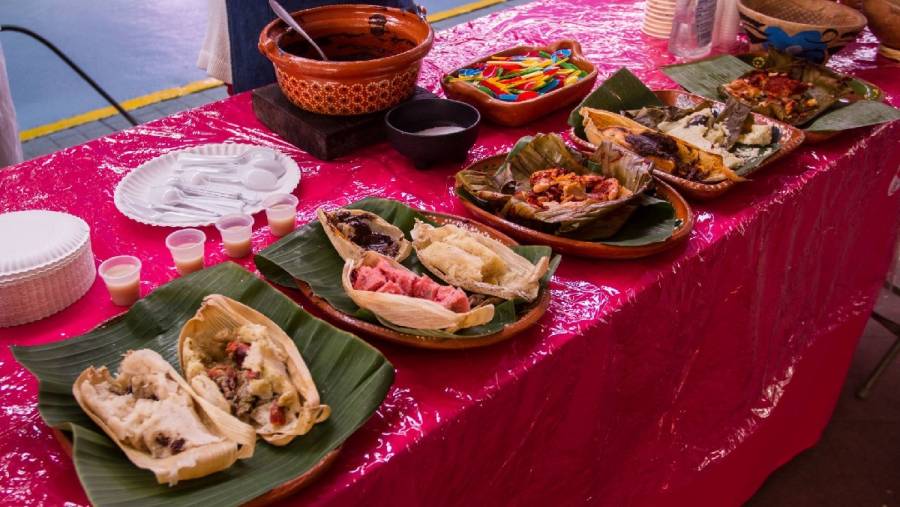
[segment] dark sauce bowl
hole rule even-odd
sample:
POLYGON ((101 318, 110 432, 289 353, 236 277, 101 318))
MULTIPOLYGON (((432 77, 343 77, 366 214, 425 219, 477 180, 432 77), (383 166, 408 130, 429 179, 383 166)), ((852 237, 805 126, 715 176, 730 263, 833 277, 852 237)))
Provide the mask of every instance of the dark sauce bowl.
POLYGON ((459 101, 435 98, 408 101, 390 110, 385 117, 388 141, 398 152, 411 159, 417 168, 424 169, 440 162, 449 161, 461 163, 465 161, 469 150, 475 142, 481 117, 477 109, 470 105, 459 101), (422 133, 425 129, 453 128, 455 131, 443 133, 422 133))

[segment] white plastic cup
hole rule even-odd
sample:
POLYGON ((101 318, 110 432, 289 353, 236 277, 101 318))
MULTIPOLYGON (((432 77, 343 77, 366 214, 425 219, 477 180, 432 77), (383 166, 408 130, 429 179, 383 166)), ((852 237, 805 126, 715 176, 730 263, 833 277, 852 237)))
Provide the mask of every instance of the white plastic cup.
POLYGON ((98 271, 108 290, 113 303, 120 306, 130 306, 140 298, 140 280, 141 262, 139 258, 127 255, 110 257, 99 265, 98 271))
POLYGON ((252 226, 254 221, 251 216, 243 214, 229 214, 218 219, 215 224, 221 235, 225 251, 227 255, 233 258, 239 258, 247 256, 251 251, 251 240, 252 226))
POLYGON ((166 244, 172 256, 177 270, 179 274, 184 275, 203 269, 204 265, 204 249, 206 238, 205 233, 198 229, 189 228, 176 231, 168 235, 166 239, 166 244))
POLYGON ((273 194, 264 200, 262 204, 265 209, 270 231, 274 235, 280 237, 290 233, 296 228, 296 214, 297 206, 299 201, 297 197, 291 194, 273 194))

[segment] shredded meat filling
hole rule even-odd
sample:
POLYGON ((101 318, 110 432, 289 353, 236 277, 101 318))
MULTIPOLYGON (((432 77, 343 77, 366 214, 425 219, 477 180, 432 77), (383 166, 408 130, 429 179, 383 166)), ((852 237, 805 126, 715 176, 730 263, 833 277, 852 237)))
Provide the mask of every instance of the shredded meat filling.
POLYGON ((614 200, 620 196, 620 183, 614 178, 608 178, 594 174, 580 175, 563 168, 556 167, 534 172, 530 177, 531 191, 525 194, 526 201, 535 206, 542 207, 551 202, 557 203, 578 202, 587 200, 602 201, 614 200))
MULTIPOLYGON (((237 340, 229 342, 225 350, 229 361, 213 365, 207 370, 207 374, 216 384, 232 408, 234 415, 245 422, 249 421, 254 410, 260 402, 267 402, 252 393, 250 381, 259 378, 260 373, 243 367, 244 362, 250 349, 250 344, 237 340)), ((270 411, 270 422, 274 425, 283 425, 286 421, 284 409, 273 402, 270 411)))

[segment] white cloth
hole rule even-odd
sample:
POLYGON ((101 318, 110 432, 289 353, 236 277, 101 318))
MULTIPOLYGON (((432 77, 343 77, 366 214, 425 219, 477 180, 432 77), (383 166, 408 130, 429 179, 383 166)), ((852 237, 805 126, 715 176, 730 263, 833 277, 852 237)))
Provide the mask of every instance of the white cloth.
POLYGON ((6 71, 5 58, 0 44, 0 168, 22 162, 23 158, 21 144, 19 140, 16 116, 6 71))
POLYGON ((228 84, 232 84, 230 45, 227 22, 227 16, 225 0, 207 0, 207 26, 205 38, 197 62, 198 67, 206 71, 208 75, 228 84))

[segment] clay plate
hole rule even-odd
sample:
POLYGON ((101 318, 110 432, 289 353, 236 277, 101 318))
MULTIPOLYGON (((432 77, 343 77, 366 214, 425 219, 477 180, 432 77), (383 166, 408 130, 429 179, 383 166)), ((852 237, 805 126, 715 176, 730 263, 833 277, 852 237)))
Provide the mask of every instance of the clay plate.
MULTIPOLYGON (((425 349, 444 350, 468 349, 488 346, 511 338, 535 324, 547 310, 550 300, 550 291, 545 288, 539 297, 517 321, 507 325, 498 332, 478 338, 437 338, 412 335, 401 333, 380 325, 355 318, 335 308, 326 300, 315 295, 310 286, 301 280, 295 279, 295 283, 305 298, 329 320, 341 327, 355 333, 363 334, 394 343, 425 349)), ((486 225, 458 216, 420 210, 418 211, 440 225, 452 224, 465 229, 482 233, 508 246, 518 245, 515 241, 508 236, 486 225)))
MULTIPOLYGON (((662 171, 654 170, 655 176, 671 184, 687 197, 693 200, 709 200, 720 196, 740 182, 727 180, 713 184, 709 184, 688 180, 662 171)), ((800 129, 779 121, 756 113, 752 113, 757 124, 765 124, 777 127, 781 132, 781 148, 753 170, 755 172, 772 163, 798 148, 808 136, 800 129)), ((653 91, 665 105, 672 106, 682 104, 692 105, 709 99, 679 90, 657 90, 653 91)), ((576 135, 571 127, 568 133, 571 139, 582 152, 591 153, 596 150, 596 146, 576 135)))
POLYGON ((468 103, 477 108, 485 118, 497 124, 513 127, 524 125, 551 112, 576 103, 591 90, 598 74, 596 69, 582 54, 580 45, 576 40, 564 39, 543 47, 529 46, 519 46, 486 56, 460 68, 465 68, 488 60, 493 56, 506 56, 517 55, 530 51, 546 51, 550 53, 559 49, 572 49, 572 54, 569 61, 589 74, 573 85, 557 89, 535 98, 518 102, 507 102, 494 98, 470 85, 460 82, 450 82, 448 78, 460 69, 457 69, 442 77, 441 86, 447 97, 468 103))
MULTIPOLYGON (((342 447, 338 447, 327 454, 307 472, 245 503, 242 507, 261 507, 273 504, 280 500, 297 492, 318 478, 334 462, 342 447)), ((56 428, 50 428, 52 434, 58 442, 67 456, 72 459, 72 443, 69 437, 63 431, 56 428)))
MULTIPOLYGON (((680 194, 664 182, 656 180, 656 188, 657 196, 667 200, 673 205, 676 217, 682 221, 682 225, 665 241, 641 246, 627 247, 610 245, 594 242, 571 239, 537 231, 502 218, 459 195, 459 184, 456 185, 457 196, 467 210, 478 219, 523 242, 530 244, 542 244, 552 247, 555 252, 587 257, 610 259, 632 259, 650 256, 675 247, 688 239, 693 225, 692 209, 680 194)), ((470 165, 467 169, 484 170, 498 168, 505 158, 506 154, 493 156, 470 165)))

